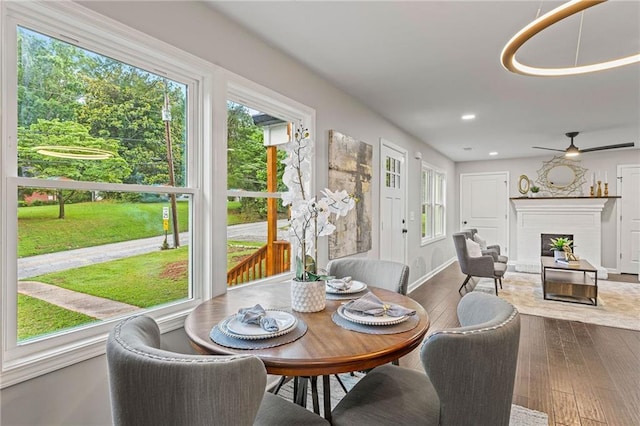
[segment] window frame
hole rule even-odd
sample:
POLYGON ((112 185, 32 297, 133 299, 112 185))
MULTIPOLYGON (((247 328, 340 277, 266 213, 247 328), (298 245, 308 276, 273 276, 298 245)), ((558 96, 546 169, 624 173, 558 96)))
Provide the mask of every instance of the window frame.
MULTIPOLYGON (((300 126, 309 130, 311 137, 314 142, 314 149, 317 149, 317 140, 315 136, 316 115, 315 110, 305 105, 238 75, 230 72, 225 72, 227 80, 226 86, 227 90, 225 101, 225 114, 224 118, 225 128, 224 148, 225 156, 224 170, 226 170, 227 135, 226 128, 227 119, 226 112, 226 100, 231 101, 273 116, 291 123, 295 128, 300 126)), ((291 271, 250 282, 242 285, 260 283, 276 282, 293 277, 295 269, 295 258, 291 255, 291 271)), ((247 192, 242 195, 257 198, 274 198, 281 199, 282 192, 247 192)), ((225 193, 225 197, 236 196, 237 192, 227 189, 226 175, 222 189, 225 193)), ((311 191, 315 192, 316 168, 312 164, 312 172, 311 191)), ((224 253, 226 258, 227 249, 225 237, 224 253)), ((235 286, 227 290, 232 291, 240 286, 235 286)), ((215 288, 216 295, 222 292, 215 288)), ((226 286, 226 274, 223 280, 226 286)))
POLYGON ((0 387, 5 387, 104 353, 106 337, 115 322, 123 318, 115 318, 37 339, 32 342, 18 344, 16 315, 17 311, 17 201, 17 186, 54 187, 142 192, 150 187, 146 185, 112 184, 91 182, 61 181, 53 183, 48 180, 18 177, 16 135, 17 127, 17 26, 22 26, 140 68, 164 75, 188 86, 187 145, 187 187, 163 188, 162 193, 191 194, 189 229, 191 233, 190 248, 190 298, 143 311, 158 320, 162 332, 181 328, 188 313, 201 302, 211 296, 212 264, 206 260, 212 257, 212 217, 206 214, 212 197, 212 188, 209 184, 214 173, 213 122, 211 118, 214 85, 213 80, 217 67, 185 52, 71 2, 3 2, 0 6, 1 59, 0 80, 2 99, 0 162, 2 166, 0 197, 3 201, 0 207, 0 257, 2 293, 0 340, 0 387))
POLYGON ((421 216, 421 227, 420 231, 421 235, 421 246, 429 244, 446 238, 446 172, 426 162, 422 162, 421 167, 421 198, 420 196, 421 208, 420 212, 421 216), (440 215, 440 219, 442 226, 442 232, 436 232, 436 217, 437 207, 441 207, 440 215), (422 225, 422 216, 425 210, 432 212, 427 217, 425 225, 426 232, 423 232, 422 225), (428 177, 428 194, 425 186, 425 177, 428 177), (440 195, 441 200, 438 200, 438 195, 440 195))

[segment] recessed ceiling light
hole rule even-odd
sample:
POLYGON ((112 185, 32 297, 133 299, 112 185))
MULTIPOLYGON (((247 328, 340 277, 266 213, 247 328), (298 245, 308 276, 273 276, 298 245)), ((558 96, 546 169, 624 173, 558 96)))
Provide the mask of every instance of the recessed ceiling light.
POLYGON ((498 152, 494 151, 492 152, 490 152, 489 155, 492 156, 497 156, 498 154, 498 152))
POLYGON ((476 115, 474 114, 465 114, 460 117, 464 120, 472 120, 476 118, 476 115))
POLYGON ((470 147, 463 147, 463 150, 466 151, 470 151, 473 149, 470 147))

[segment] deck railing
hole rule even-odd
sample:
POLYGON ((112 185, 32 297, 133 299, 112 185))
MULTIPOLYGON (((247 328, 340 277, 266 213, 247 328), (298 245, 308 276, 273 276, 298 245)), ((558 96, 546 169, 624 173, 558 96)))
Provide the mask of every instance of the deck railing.
POLYGON ((290 270, 290 243, 287 241, 273 241, 273 268, 268 268, 268 245, 266 244, 228 271, 227 276, 227 285, 232 286, 282 273, 290 270))

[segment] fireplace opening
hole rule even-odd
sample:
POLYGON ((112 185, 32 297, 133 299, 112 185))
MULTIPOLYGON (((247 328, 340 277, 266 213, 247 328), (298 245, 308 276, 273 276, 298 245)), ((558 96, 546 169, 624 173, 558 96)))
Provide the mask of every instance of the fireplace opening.
POLYGON ((573 240, 573 234, 547 234, 543 233, 541 236, 541 256, 554 256, 553 249, 549 248, 551 243, 550 240, 562 237, 568 239, 573 240))

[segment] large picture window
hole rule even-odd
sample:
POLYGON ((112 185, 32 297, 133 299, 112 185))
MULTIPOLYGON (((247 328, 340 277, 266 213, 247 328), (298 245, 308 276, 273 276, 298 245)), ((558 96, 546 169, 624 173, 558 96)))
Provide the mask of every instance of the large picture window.
POLYGON ((41 361, 59 351, 66 352, 105 335, 114 321, 131 314, 148 312, 161 322, 193 307, 206 292, 197 276, 206 276, 206 262, 194 263, 194 245, 203 243, 200 231, 210 219, 199 216, 197 206, 204 203, 198 177, 211 172, 197 156, 205 144, 201 101, 208 71, 198 62, 184 61, 163 51, 164 45, 151 46, 137 38, 108 40, 108 29, 75 24, 87 18, 72 17, 74 5, 61 5, 72 12, 66 23, 52 18, 43 8, 58 8, 56 4, 44 6, 13 4, 4 9, 3 48, 4 54, 3 105, 14 105, 3 114, 2 179, 6 183, 2 195, 2 283, 6 296, 2 301, 2 371, 5 384, 28 374, 27 357, 41 361))
POLYGON ((314 135, 315 110, 178 49, 82 8, 73 2, 5 2, 0 5, 2 75, 0 95, 2 100, 0 159, 0 276, 3 296, 0 301, 0 385, 4 387, 104 353, 106 336, 116 322, 125 317, 143 312, 155 318, 163 332, 183 327, 185 316, 204 299, 257 279, 281 280, 290 267, 286 234, 286 210, 281 206, 282 174, 280 144, 287 142, 292 127, 304 125, 314 135), (232 268, 268 244, 268 255, 230 280, 232 268), (246 242, 244 226, 253 228, 251 235, 260 235, 260 241, 246 242))
POLYGON ((422 205, 421 216, 421 235, 423 244, 445 237, 446 229, 445 219, 446 215, 445 206, 445 200, 446 176, 443 172, 426 163, 422 163, 421 182, 422 193, 421 201, 422 205))

